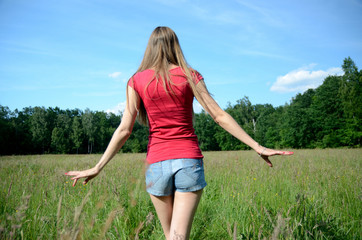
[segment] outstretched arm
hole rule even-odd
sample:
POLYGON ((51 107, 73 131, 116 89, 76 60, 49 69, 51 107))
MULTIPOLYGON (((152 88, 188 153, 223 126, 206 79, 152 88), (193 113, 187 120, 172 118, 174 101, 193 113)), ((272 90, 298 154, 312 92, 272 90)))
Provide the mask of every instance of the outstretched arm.
POLYGON ((228 113, 221 109, 214 99, 211 97, 203 80, 201 80, 196 86, 196 90, 199 96, 197 98, 198 101, 214 120, 214 121, 231 134, 238 139, 256 151, 266 162, 271 168, 273 166, 268 157, 275 155, 290 155, 294 152, 277 151, 279 150, 268 149, 260 145, 245 132, 239 125, 228 113))
POLYGON ((71 171, 66 173, 66 175, 71 176, 74 181, 72 186, 75 186, 79 178, 85 178, 83 184, 85 184, 90 180, 97 176, 100 172, 105 166, 114 156, 120 149, 124 144, 130 135, 132 131, 136 116, 137 116, 137 109, 139 108, 140 100, 138 94, 134 90, 134 89, 128 86, 128 99, 127 103, 126 108, 123 115, 122 120, 119 126, 115 131, 106 150, 99 161, 96 166, 90 169, 82 171, 71 171))

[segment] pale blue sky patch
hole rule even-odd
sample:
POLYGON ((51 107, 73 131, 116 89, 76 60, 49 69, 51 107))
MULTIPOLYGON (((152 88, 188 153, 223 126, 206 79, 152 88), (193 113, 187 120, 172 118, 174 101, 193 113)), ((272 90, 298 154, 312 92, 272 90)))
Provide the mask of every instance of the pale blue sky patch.
POLYGON ((116 79, 120 77, 121 76, 121 72, 114 72, 107 75, 110 77, 116 79))
POLYGON ((360 1, 352 0, 292 1, 282 0, 268 1, 234 0, 226 1, 208 0, 194 1, 188 0, 176 1, 154 0, 127 1, 121 0, 93 0, 59 1, 37 0, 32 1, 18 0, 1 0, 0 5, 0 104, 8 107, 13 110, 31 106, 59 107, 63 109, 73 108, 109 111, 115 112, 123 108, 126 98, 125 94, 127 81, 134 73, 140 64, 151 32, 156 26, 170 26, 177 34, 188 62, 203 75, 210 91, 222 108, 226 108, 228 102, 233 103, 247 95, 253 104, 269 103, 278 106, 289 102, 296 93, 305 91, 309 87, 315 88, 321 84, 324 78, 330 74, 341 74, 340 69, 344 58, 350 56, 360 68, 362 61, 362 31, 360 31, 362 5, 360 1))

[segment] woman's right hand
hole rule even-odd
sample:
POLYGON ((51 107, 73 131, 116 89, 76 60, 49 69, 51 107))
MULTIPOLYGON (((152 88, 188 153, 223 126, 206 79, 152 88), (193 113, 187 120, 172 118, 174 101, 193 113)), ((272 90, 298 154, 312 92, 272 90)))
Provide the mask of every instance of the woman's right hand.
POLYGON ((263 160, 271 167, 273 167, 272 163, 269 159, 270 156, 279 155, 290 155, 294 154, 294 152, 288 151, 283 151, 271 149, 265 147, 259 146, 261 147, 257 150, 256 151, 263 160))

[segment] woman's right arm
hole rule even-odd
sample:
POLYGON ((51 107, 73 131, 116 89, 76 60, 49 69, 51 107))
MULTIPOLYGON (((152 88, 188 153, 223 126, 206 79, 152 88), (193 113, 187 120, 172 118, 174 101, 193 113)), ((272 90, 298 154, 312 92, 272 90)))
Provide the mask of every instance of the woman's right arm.
POLYGON ((198 101, 214 120, 219 125, 235 137, 256 151, 267 163, 272 168, 272 164, 267 157, 277 155, 288 155, 293 154, 292 152, 280 151, 275 150, 266 148, 261 146, 245 132, 233 118, 229 114, 219 107, 215 100, 211 97, 203 80, 201 80, 196 86, 196 90, 199 96, 197 98, 198 101))
POLYGON ((129 137, 132 131, 140 104, 140 98, 136 91, 132 87, 128 86, 127 95, 128 93, 126 109, 123 114, 122 120, 120 124, 114 133, 107 148, 98 163, 94 167, 87 170, 79 171, 71 171, 66 173, 66 175, 71 176, 71 180, 74 180, 73 185, 74 187, 78 180, 78 179, 85 178, 83 184, 85 184, 92 179, 97 176, 107 163, 111 160, 124 144, 129 137))

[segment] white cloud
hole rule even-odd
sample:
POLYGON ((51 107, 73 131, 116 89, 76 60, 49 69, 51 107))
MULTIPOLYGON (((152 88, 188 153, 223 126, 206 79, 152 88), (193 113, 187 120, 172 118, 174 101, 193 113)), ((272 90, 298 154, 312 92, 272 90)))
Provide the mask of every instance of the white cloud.
POLYGON ((334 68, 330 68, 326 70, 321 70, 311 71, 310 69, 316 65, 312 64, 307 67, 301 68, 290 72, 283 76, 279 76, 276 81, 271 86, 270 90, 276 92, 303 92, 311 88, 316 88, 321 85, 326 77, 330 75, 343 75, 343 70, 338 67, 334 68))
POLYGON ((193 109, 195 113, 200 113, 203 109, 203 108, 199 102, 198 101, 194 101, 193 104, 193 109))
POLYGON ((119 72, 115 72, 108 75, 108 76, 112 78, 117 78, 123 73, 119 72))
POLYGON ((260 51, 249 50, 245 49, 238 50, 238 52, 243 55, 256 56, 258 56, 271 58, 275 58, 287 60, 290 60, 291 58, 281 55, 277 54, 271 53, 260 51))
POLYGON ((85 97, 102 97, 117 96, 118 94, 118 96, 122 93, 119 91, 106 91, 102 92, 100 91, 98 92, 74 92, 73 94, 74 96, 85 97))
POLYGON ((117 115, 118 115, 123 112, 124 112, 126 105, 126 101, 118 103, 118 105, 110 109, 107 109, 106 112, 109 113, 113 113, 117 115))

